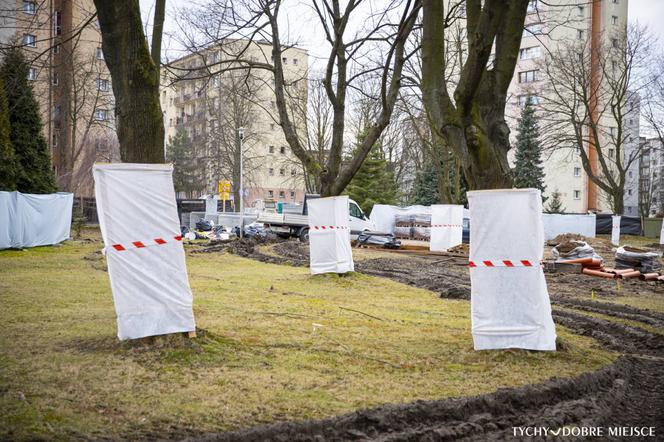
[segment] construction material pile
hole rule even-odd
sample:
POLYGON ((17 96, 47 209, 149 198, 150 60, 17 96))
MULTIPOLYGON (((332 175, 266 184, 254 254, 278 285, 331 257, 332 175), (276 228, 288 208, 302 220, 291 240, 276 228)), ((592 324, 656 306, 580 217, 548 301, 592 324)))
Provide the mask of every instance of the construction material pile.
POLYGON ((650 251, 628 246, 618 247, 615 256, 615 267, 619 269, 631 268, 638 270, 643 273, 651 273, 659 271, 661 268, 660 260, 661 256, 661 252, 650 251))
POLYGON ((648 281, 659 281, 664 282, 664 277, 657 271, 661 269, 661 253, 639 249, 627 246, 621 247, 616 251, 615 268, 603 266, 603 259, 597 255, 592 247, 583 241, 570 240, 557 245, 551 250, 555 260, 556 271, 580 272, 586 275, 610 279, 624 279, 637 278, 648 281))
POLYGON ((601 263, 603 260, 594 250, 589 244, 581 240, 568 240, 560 243, 552 249, 552 254, 556 262, 584 259, 586 258, 595 259, 601 263))
POLYGON ((426 241, 430 240, 431 222, 431 214, 420 213, 403 215, 399 214, 395 215, 395 229, 394 234, 397 239, 407 239, 422 240, 426 241))

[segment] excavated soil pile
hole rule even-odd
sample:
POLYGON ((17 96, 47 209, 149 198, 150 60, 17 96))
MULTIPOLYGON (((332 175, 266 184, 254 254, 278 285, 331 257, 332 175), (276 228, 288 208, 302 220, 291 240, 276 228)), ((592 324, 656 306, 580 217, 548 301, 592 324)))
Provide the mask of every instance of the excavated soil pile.
MULTIPOLYGON (((195 440, 244 441, 320 441, 365 440, 388 441, 433 441, 456 440, 472 441, 530 439, 514 437, 514 427, 549 427, 553 430, 566 426, 600 427, 656 427, 657 440, 664 440, 664 369, 664 335, 647 331, 647 327, 664 327, 664 313, 591 299, 591 293, 602 299, 615 299, 622 296, 639 297, 663 296, 663 290, 654 283, 632 280, 619 282, 577 274, 552 273, 546 275, 556 323, 582 335, 590 336, 606 347, 623 353, 617 362, 600 370, 573 378, 555 379, 542 383, 518 388, 502 389, 492 394, 435 401, 420 401, 404 405, 390 405, 323 420, 279 423, 233 432, 200 436, 195 440), (598 314, 615 319, 610 320, 590 315, 598 314)), ((356 262, 356 270, 370 275, 381 276, 433 291, 447 298, 470 298, 470 284, 466 258, 455 256, 415 256, 365 259, 356 262)), ((278 244, 272 248, 277 256, 268 256, 275 261, 308 264, 308 246, 292 241, 278 244)), ((248 247, 241 250, 246 256, 261 260, 266 258, 254 245, 250 252, 248 247)), ((594 240, 593 247, 599 246, 605 252, 611 246, 594 240)), ((601 440, 613 440, 606 436, 601 440)))
POLYGON ((547 245, 551 246, 555 246, 559 244, 564 243, 571 241, 581 241, 586 242, 587 240, 583 235, 571 233, 566 233, 564 234, 560 234, 555 237, 547 242, 547 245))

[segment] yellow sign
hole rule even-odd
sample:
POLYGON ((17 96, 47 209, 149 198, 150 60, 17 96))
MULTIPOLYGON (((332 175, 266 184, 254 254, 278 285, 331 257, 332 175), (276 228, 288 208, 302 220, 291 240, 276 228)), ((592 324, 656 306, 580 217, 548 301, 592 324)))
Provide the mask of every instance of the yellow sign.
POLYGON ((231 187, 231 182, 226 180, 220 180, 218 183, 218 192, 220 199, 224 200, 228 200, 230 195, 232 186, 231 187))

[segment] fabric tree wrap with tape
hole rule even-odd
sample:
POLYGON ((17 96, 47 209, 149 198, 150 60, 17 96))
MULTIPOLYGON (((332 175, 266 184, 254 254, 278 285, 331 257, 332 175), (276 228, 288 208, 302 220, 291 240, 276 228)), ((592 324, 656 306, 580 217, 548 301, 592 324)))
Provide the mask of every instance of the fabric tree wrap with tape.
POLYGON ((463 205, 431 205, 431 226, 430 251, 445 251, 450 248, 462 243, 463 219, 463 205))
POLYGON ((354 266, 350 241, 349 214, 349 200, 348 196, 333 197, 314 199, 307 202, 308 210, 310 253, 310 268, 311 274, 330 273, 344 273, 354 271, 354 266))
POLYGON ((519 189, 515 190, 493 190, 468 192, 470 215, 470 259, 472 332, 475 350, 518 348, 534 350, 556 350, 556 336, 545 278, 540 263, 543 257, 544 241, 541 194, 538 189, 519 189))
POLYGON ((196 331, 192 307, 193 299, 188 279, 172 178, 173 166, 163 164, 118 164, 96 164, 93 169, 98 216, 105 249, 109 275, 117 317, 118 336, 121 340, 181 332, 196 331))
POLYGON ((615 245, 619 245, 620 237, 620 232, 621 216, 617 215, 613 215, 612 218, 611 244, 615 245))

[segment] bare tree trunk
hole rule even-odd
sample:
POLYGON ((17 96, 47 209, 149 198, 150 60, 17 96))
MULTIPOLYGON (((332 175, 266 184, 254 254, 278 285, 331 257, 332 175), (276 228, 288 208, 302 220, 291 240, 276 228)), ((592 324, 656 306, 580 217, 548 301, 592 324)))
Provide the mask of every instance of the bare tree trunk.
POLYGON ((165 16, 165 6, 166 0, 156 0, 154 16, 154 20, 152 36, 151 55, 153 62, 159 72, 161 61, 161 51, 163 31, 163 27, 165 16))
POLYGON ((163 117, 159 99, 159 70, 151 57, 143 30, 138 0, 116 0, 112 1, 94 0, 98 15, 102 36, 102 45, 106 62, 111 74, 116 110, 116 123, 122 161, 140 163, 164 163, 164 132, 163 117))
POLYGON ((507 91, 514 72, 529 0, 487 0, 483 2, 466 0, 468 46, 468 57, 461 70, 457 86, 451 99, 445 75, 446 60, 444 2, 433 0, 423 0, 422 77, 422 91, 428 115, 433 127, 454 151, 460 160, 470 189, 498 188, 511 187, 512 179, 507 157, 510 148, 508 127, 504 117, 507 91), (491 68, 486 67, 495 41, 495 60, 491 68))

